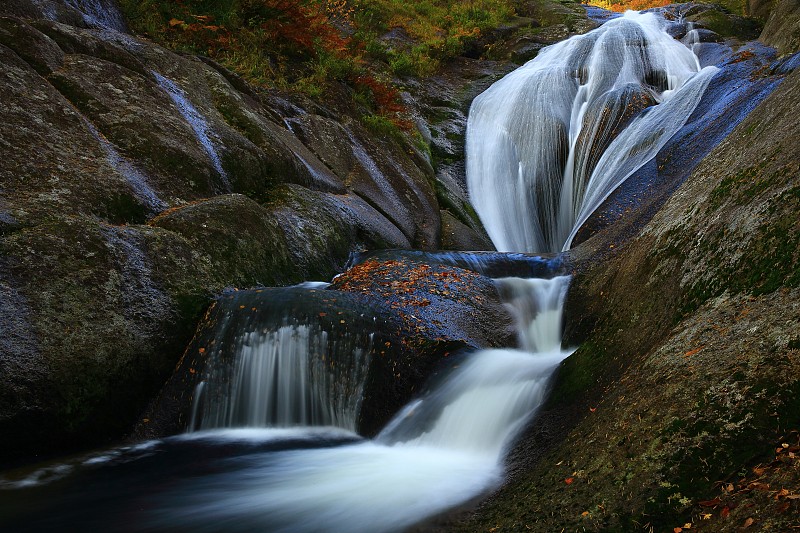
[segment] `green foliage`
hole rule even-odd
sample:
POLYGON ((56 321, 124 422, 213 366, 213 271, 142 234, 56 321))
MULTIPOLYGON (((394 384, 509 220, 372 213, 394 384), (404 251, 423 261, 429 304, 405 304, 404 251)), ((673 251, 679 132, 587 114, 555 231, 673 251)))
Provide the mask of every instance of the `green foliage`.
POLYGON ((366 49, 372 57, 387 61, 393 73, 404 76, 425 76, 434 73, 442 62, 462 54, 468 46, 473 44, 488 31, 497 27, 514 17, 513 3, 508 0, 473 0, 466 2, 450 0, 419 0, 410 2, 397 0, 362 0, 355 13, 357 36, 366 43, 366 49), (379 42, 375 37, 398 30, 400 42, 379 42))

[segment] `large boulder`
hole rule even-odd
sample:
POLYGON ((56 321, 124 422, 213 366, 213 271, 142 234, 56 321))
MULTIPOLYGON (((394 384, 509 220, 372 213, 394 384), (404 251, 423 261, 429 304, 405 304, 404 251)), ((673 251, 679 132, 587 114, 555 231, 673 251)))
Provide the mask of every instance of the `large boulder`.
MULTIPOLYGON (((152 438, 187 430, 194 412, 206 408, 210 392, 204 392, 203 403, 195 408, 197 385, 203 380, 205 388, 224 389, 229 386, 230 375, 242 343, 253 345, 252 336, 289 326, 309 328, 316 337, 312 345, 325 352, 321 359, 332 374, 340 367, 352 370, 337 376, 338 390, 363 390, 355 429, 365 436, 373 436, 415 395, 421 394, 430 378, 437 372, 458 364, 460 352, 472 349, 516 345, 512 317, 500 301, 500 296, 492 280, 469 270, 407 258, 385 260, 367 259, 338 276, 329 287, 268 288, 227 293, 218 299, 204 319, 176 371, 151 407, 134 435, 138 438, 152 438), (357 354, 364 350, 364 385, 358 383, 357 354)), ((310 346, 302 357, 316 357, 310 346)), ((311 374, 321 380, 318 372, 311 374)))
POLYGON ((57 1, 20 1, 0 5, 0 89, 3 95, 0 122, 0 331, 7 340, 0 347, 0 454, 6 462, 44 451, 99 443, 123 434, 173 368, 211 297, 226 288, 292 284, 308 278, 327 279, 343 269, 351 253, 367 248, 440 246, 440 209, 431 185, 432 171, 403 135, 375 139, 358 123, 356 111, 338 103, 329 110, 302 97, 257 91, 215 62, 177 53, 121 32, 57 1), (292 126, 301 116, 326 116, 336 131, 351 131, 335 141, 314 139, 292 126), (325 157, 343 147, 352 155, 347 172, 325 157))

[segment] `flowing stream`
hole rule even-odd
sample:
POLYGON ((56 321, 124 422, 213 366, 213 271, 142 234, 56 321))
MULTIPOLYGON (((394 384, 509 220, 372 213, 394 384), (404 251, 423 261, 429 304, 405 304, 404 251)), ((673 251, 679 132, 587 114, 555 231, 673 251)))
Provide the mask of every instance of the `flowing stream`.
MULTIPOLYGON (((469 354, 429 392, 403 407, 375 439, 365 440, 355 432, 372 346, 370 331, 340 334, 313 321, 278 315, 238 330, 226 322, 218 327, 219 344, 197 388, 188 433, 47 466, 21 477, 0 479, 0 496, 12 504, 0 509, 0 524, 41 532, 63 526, 102 531, 331 531, 366 532, 399 531, 487 492, 502 480, 504 452, 544 400, 552 372, 570 352, 561 348, 562 308, 570 278, 551 271, 532 279, 508 277, 495 279, 499 293, 518 323, 519 348, 484 350, 469 354)), ((500 81, 475 100, 470 114, 467 141, 469 187, 475 206, 498 249, 517 253, 567 250, 577 229, 617 186, 654 155, 686 122, 716 69, 701 67, 691 50, 665 33, 663 20, 653 14, 628 13, 590 33, 547 48, 538 57, 500 81)), ((226 178, 207 127, 174 82, 153 73, 190 122, 222 178, 226 178)), ((449 260, 479 267, 480 260, 449 256, 449 260)), ((326 291, 322 285, 296 289, 326 291)))

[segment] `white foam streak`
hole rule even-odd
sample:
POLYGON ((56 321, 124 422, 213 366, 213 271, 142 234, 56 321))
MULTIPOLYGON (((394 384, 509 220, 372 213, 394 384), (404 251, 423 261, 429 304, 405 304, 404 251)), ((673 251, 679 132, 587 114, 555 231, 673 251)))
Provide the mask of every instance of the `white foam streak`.
POLYGON ((184 118, 189 124, 194 132, 196 137, 206 152, 214 168, 219 175, 227 192, 231 190, 230 182, 224 169, 214 141, 218 141, 218 137, 211 128, 204 117, 195 107, 188 98, 186 94, 176 83, 156 72, 152 71, 153 76, 161 87, 170 97, 184 118))
POLYGON ((280 452, 267 455, 243 458, 245 468, 203 479, 170 495, 169 503, 152 516, 150 526, 167 529, 176 525, 198 531, 235 531, 306 532, 335 531, 374 533, 401 530, 424 518, 476 496, 498 481, 499 467, 485 456, 432 447, 391 447, 369 442, 361 444, 325 449, 280 452))

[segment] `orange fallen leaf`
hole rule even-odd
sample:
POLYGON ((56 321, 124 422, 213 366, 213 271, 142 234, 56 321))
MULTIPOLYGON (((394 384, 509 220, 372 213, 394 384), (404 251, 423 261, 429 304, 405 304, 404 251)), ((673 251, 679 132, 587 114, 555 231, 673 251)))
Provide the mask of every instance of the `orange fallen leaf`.
POLYGON ((689 357, 697 353, 703 349, 705 347, 703 346, 702 346, 695 349, 689 351, 684 354, 684 357, 689 357))
POLYGON ((747 528, 751 526, 754 522, 754 519, 752 518, 747 518, 744 523, 743 526, 743 528, 747 528))
POLYGON ((177 18, 172 18, 168 23, 170 27, 174 27, 176 26, 185 24, 185 21, 176 19, 177 18))
POLYGON ((570 478, 567 478, 563 481, 568 485, 569 485, 573 483, 574 479, 573 477, 568 477, 570 478))

